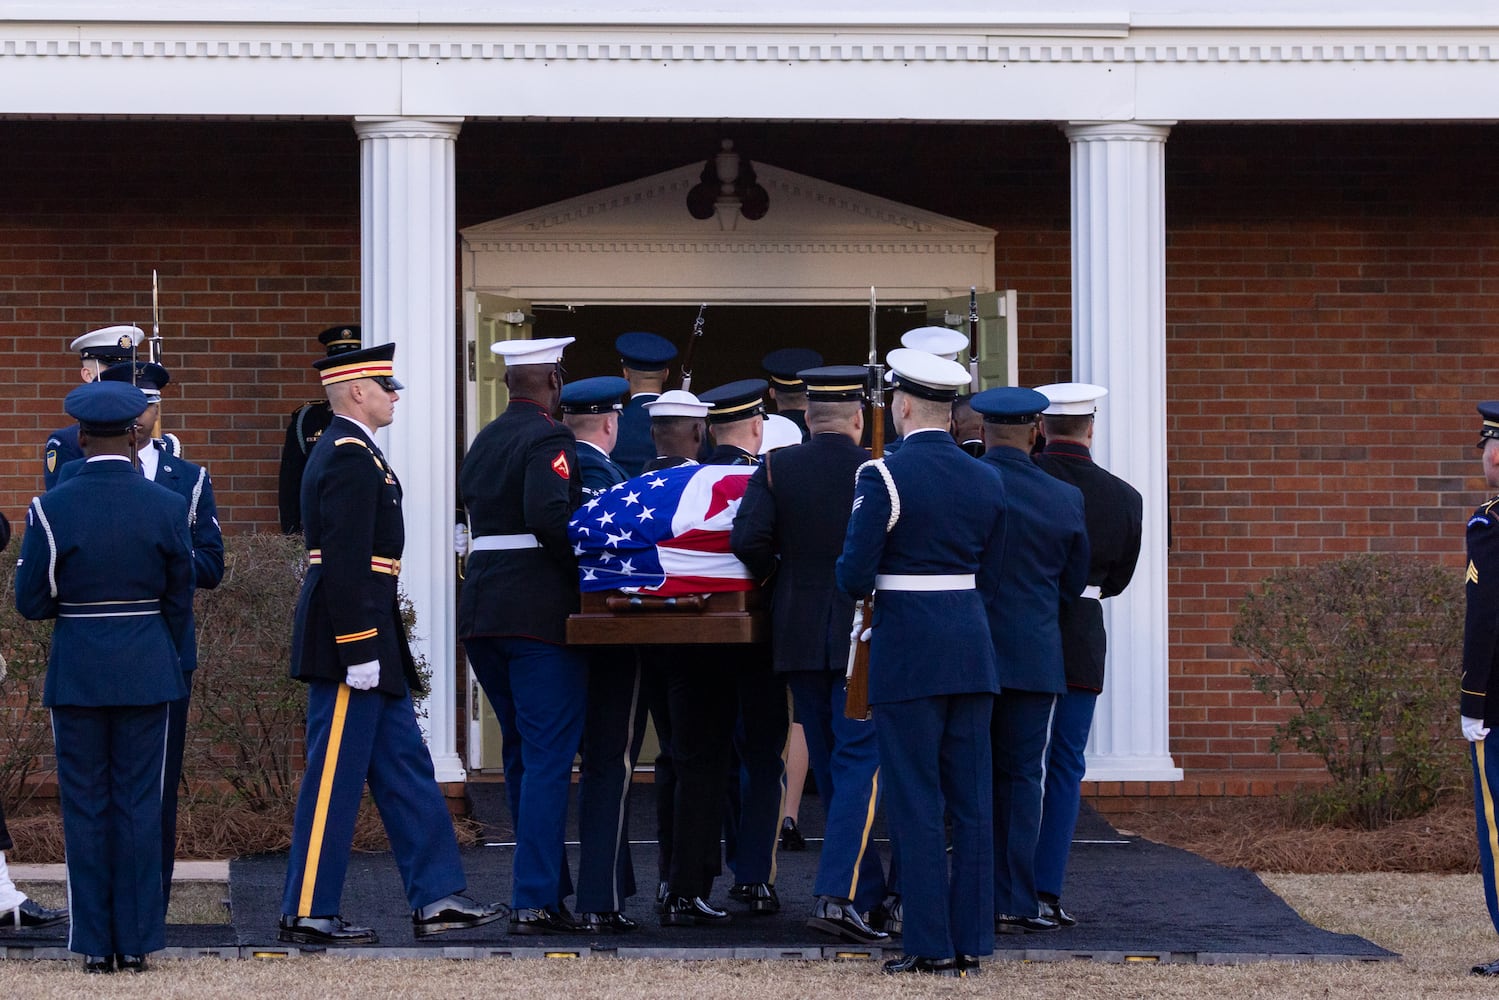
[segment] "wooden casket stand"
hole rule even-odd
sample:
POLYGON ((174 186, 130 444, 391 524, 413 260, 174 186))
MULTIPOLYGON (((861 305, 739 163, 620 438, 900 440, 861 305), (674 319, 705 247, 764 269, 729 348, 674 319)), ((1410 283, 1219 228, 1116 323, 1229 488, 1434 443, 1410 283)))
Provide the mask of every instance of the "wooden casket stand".
POLYGON ((671 598, 614 591, 582 593, 580 612, 570 616, 567 622, 567 640, 570 645, 665 644, 723 644, 764 642, 770 640, 760 589, 689 595, 671 598))

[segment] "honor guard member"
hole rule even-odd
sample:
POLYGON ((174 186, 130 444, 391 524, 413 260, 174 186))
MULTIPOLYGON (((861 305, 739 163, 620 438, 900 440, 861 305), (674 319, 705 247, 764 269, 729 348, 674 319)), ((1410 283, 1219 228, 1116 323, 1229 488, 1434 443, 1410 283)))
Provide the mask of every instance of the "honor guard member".
POLYGON ((1085 750, 1097 697, 1104 685, 1106 642, 1101 600, 1122 593, 1133 575, 1141 544, 1143 501, 1136 489, 1094 463, 1090 451, 1098 402, 1109 390, 1087 383, 1061 383, 1037 388, 1051 403, 1043 413, 1043 430, 1048 444, 1035 461, 1044 471, 1077 487, 1083 495, 1090 556, 1087 585, 1080 597, 1061 611, 1060 620, 1067 691, 1057 704, 1046 768, 1045 807, 1036 856, 1036 879, 1043 915, 1069 927, 1077 921, 1059 903, 1080 801, 1081 783, 1085 769, 1085 750))
POLYGON ((890 352, 887 361, 896 378, 890 407, 905 444, 896 455, 860 467, 847 535, 836 569, 839 588, 856 599, 875 594, 869 665, 869 689, 892 839, 902 877, 904 957, 885 962, 885 971, 963 975, 993 948, 993 850, 990 718, 998 683, 985 609, 975 578, 1003 543, 1006 524, 1004 486, 994 468, 964 454, 947 431, 952 401, 970 377, 962 365, 904 347, 890 352), (944 831, 944 805, 952 820, 951 875, 944 831))
MULTIPOLYGON (((599 646, 588 649, 588 688, 578 784, 580 857, 577 890, 578 919, 588 931, 618 934, 636 929, 637 924, 622 912, 624 900, 637 892, 628 840, 628 800, 632 775, 643 738, 646 710, 639 656, 634 646, 599 646)), ((620 401, 629 388, 625 378, 604 376, 568 383, 561 391, 560 404, 564 422, 575 434, 584 502, 597 498, 629 477, 608 456, 618 437, 620 401)))
MULTIPOLYGON (((664 906, 669 890, 676 822, 675 802, 678 788, 672 752, 672 731, 669 713, 668 682, 675 656, 692 656, 691 651, 664 645, 640 647, 647 701, 659 748, 654 764, 653 784, 656 800, 658 855, 658 908, 664 906)), ((686 390, 669 390, 643 406, 650 416, 650 435, 655 455, 645 466, 643 472, 696 464, 707 438, 706 421, 709 406, 686 390)))
POLYGON ((583 502, 576 441, 568 427, 554 419, 564 382, 561 354, 574 337, 498 342, 490 349, 506 361, 505 383, 511 396, 507 409, 477 434, 462 465, 458 483, 473 535, 458 611, 458 628, 475 675, 495 711, 506 746, 520 751, 504 755, 516 836, 510 933, 528 935, 580 930, 562 904, 567 888, 565 832, 572 763, 580 744, 585 716, 588 666, 581 650, 566 646, 566 619, 579 608, 577 565, 566 531, 570 515, 583 502))
POLYGON ((985 462, 997 468, 1003 481, 1007 506, 1007 528, 1003 548, 991 552, 978 578, 995 652, 1000 691, 995 701, 992 727, 996 932, 1003 933, 1055 930, 1060 924, 1042 915, 1035 882, 1035 852, 1041 824, 1047 748, 1056 702, 1066 689, 1058 608, 1073 602, 1086 584, 1090 558, 1081 491, 1047 474, 1030 459, 1040 413, 1050 404, 1046 396, 1027 388, 1005 387, 986 390, 971 397, 973 411, 981 415, 985 462))
POLYGON ((314 945, 373 943, 374 931, 346 923, 340 915, 340 902, 360 800, 367 781, 402 877, 416 937, 481 926, 505 914, 503 904, 480 906, 462 896, 465 880, 451 823, 413 708, 411 692, 422 690, 400 614, 397 581, 404 544, 401 485, 374 439, 375 431, 391 424, 402 384, 393 377, 393 342, 315 361, 335 417, 310 453, 302 484, 302 518, 310 565, 298 599, 291 646, 291 675, 308 684, 307 765, 299 790, 279 930, 281 941, 314 945))
POLYGON ((86 461, 77 473, 31 504, 15 581, 17 610, 28 619, 55 619, 42 702, 52 713, 72 915, 68 949, 84 954, 88 972, 144 971, 146 954, 165 946, 165 914, 161 883, 162 767, 169 703, 186 695, 180 659, 190 633, 193 566, 184 500, 137 474, 130 459, 142 435, 138 420, 146 408, 145 394, 132 386, 112 382, 81 385, 66 396, 65 411, 76 420, 86 461))
MULTIPOLYGON (((128 325, 116 325, 89 332, 74 339, 69 348, 80 353, 80 380, 86 384, 96 380, 105 368, 116 363, 133 360, 137 346, 144 338, 144 334, 139 328, 128 325)), ((49 490, 55 485, 60 469, 64 464, 82 457, 82 452, 78 444, 76 423, 55 431, 48 437, 44 450, 44 489, 49 490)))
POLYGON ((759 579, 772 578, 771 621, 774 670, 788 682, 806 740, 809 760, 827 816, 814 890, 817 899, 806 925, 856 944, 880 944, 890 935, 870 928, 860 915, 881 903, 885 893, 885 875, 869 829, 879 801, 879 756, 873 723, 845 718, 845 676, 854 599, 836 586, 835 565, 842 550, 853 502, 856 473, 870 456, 858 443, 863 431, 866 369, 858 366, 827 366, 801 371, 807 390, 810 442, 770 454, 750 479, 730 534, 733 551, 759 579))
MULTIPOLYGON (((784 756, 790 723, 785 682, 772 669, 768 647, 738 644, 717 647, 721 663, 732 664, 738 714, 733 729, 733 747, 739 761, 740 785, 729 789, 730 813, 725 852, 735 875, 729 898, 746 905, 752 914, 763 915, 777 912, 781 904, 773 886, 784 791, 784 756)), ((747 378, 702 393, 701 400, 709 404, 708 427, 714 446, 704 464, 759 466, 764 437, 766 380, 747 378)))
MULTIPOLYGON (((1466 614, 1460 694, 1461 730, 1470 745, 1474 782, 1477 835, 1486 904, 1493 926, 1499 932, 1499 894, 1496 890, 1495 842, 1499 839, 1499 824, 1494 803, 1499 796, 1499 756, 1488 755, 1487 737, 1499 715, 1499 695, 1489 700, 1499 680, 1499 581, 1499 496, 1492 496, 1477 508, 1467 523, 1466 614)), ((1491 492, 1499 488, 1499 400, 1477 404, 1482 423, 1478 445, 1485 482, 1491 492)), ((1471 967, 1473 976, 1499 977, 1499 960, 1471 967)))
MULTIPOLYGON (((144 477, 169 489, 187 502, 187 519, 192 545, 195 590, 217 588, 224 574, 224 550, 212 481, 206 469, 172 454, 161 440, 153 440, 139 450, 137 458, 144 477)), ((163 772, 163 896, 169 904, 176 849, 177 805, 192 680, 197 666, 195 622, 190 626, 182 660, 183 679, 189 694, 171 703, 168 724, 166 757, 163 772)), ((134 385, 144 393, 149 404, 140 421, 143 429, 155 426, 163 388, 171 381, 166 368, 150 362, 134 361, 111 366, 100 375, 100 380, 134 385)), ((69 476, 79 467, 75 462, 62 476, 69 476)))
POLYGON ((974 457, 982 457, 984 453, 984 415, 979 414, 973 409, 971 396, 960 395, 954 403, 952 421, 952 434, 963 450, 974 457))
MULTIPOLYGON (((316 441, 332 420, 333 413, 325 398, 302 404, 292 413, 287 426, 278 479, 278 501, 281 529, 284 534, 298 534, 302 530, 300 488, 308 455, 316 441)), ((362 348, 360 325, 343 325, 324 329, 317 338, 324 348, 326 358, 362 348)))
POLYGON ((629 399, 621 413, 619 439, 611 454, 615 462, 631 476, 638 475, 654 453, 650 436, 650 417, 644 406, 663 393, 669 373, 669 364, 677 358, 677 350, 668 339, 653 333, 630 332, 619 335, 614 342, 619 354, 622 374, 629 382, 629 399))
POLYGON ((784 348, 768 353, 762 360, 762 367, 769 377, 768 395, 775 407, 774 412, 789 419, 797 426, 803 443, 810 437, 806 418, 808 401, 806 384, 798 375, 799 371, 823 366, 823 357, 815 351, 804 348, 784 348))

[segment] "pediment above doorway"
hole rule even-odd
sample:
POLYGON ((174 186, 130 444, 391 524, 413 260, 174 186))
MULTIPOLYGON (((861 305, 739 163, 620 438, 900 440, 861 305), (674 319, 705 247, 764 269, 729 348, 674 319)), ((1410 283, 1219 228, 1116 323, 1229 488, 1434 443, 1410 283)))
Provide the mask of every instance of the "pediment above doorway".
POLYGON ((687 211, 687 193, 702 180, 701 160, 678 168, 463 229, 464 290, 542 301, 591 302, 845 303, 866 300, 872 285, 882 301, 917 301, 994 288, 994 230, 756 161, 756 178, 769 196, 769 212, 755 222, 739 216, 729 229, 716 218, 696 219, 687 211))

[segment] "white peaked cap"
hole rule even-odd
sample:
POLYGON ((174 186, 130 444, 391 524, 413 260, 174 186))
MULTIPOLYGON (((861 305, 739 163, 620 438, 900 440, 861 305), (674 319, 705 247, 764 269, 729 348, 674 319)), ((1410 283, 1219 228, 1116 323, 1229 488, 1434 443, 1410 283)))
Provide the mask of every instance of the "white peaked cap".
POLYGON ((1094 384, 1075 382, 1050 384, 1037 387, 1036 390, 1046 396, 1051 405, 1044 411, 1044 415, 1091 415, 1097 412, 1097 401, 1108 395, 1108 389, 1094 384))
POLYGON ((543 339, 503 341, 492 344, 490 350, 505 360, 507 366, 553 364, 561 360, 564 349, 576 340, 572 337, 543 339))
POLYGON ((642 404, 652 417, 689 417, 706 418, 711 406, 691 393, 683 390, 670 390, 663 393, 654 400, 642 404))
POLYGON ((939 356, 948 360, 956 360, 957 354, 969 346, 969 338, 963 333, 944 326, 927 326, 911 330, 902 335, 901 342, 903 347, 939 356))
POLYGON ((760 454, 765 454, 778 448, 802 444, 802 435, 800 429, 792 420, 778 414, 770 414, 765 417, 760 454))
POLYGON ((941 393, 952 393, 971 384, 967 369, 956 362, 917 349, 901 348, 890 351, 887 357, 887 364, 896 377, 898 389, 901 382, 910 382, 941 393))
POLYGON ((88 332, 74 339, 70 345, 70 350, 79 351, 92 348, 105 348, 112 347, 128 351, 143 342, 144 334, 141 329, 132 325, 115 325, 88 332))

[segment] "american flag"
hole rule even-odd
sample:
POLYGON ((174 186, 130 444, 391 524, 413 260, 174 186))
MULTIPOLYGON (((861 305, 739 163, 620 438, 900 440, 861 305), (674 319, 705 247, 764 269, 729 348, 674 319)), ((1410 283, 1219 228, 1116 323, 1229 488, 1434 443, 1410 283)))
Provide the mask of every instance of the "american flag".
POLYGON ((753 468, 743 466, 695 465, 653 471, 618 484, 579 508, 569 522, 569 536, 578 559, 581 591, 589 592, 616 589, 644 592, 662 596, 749 590, 755 586, 748 569, 730 552, 729 533, 753 468))

